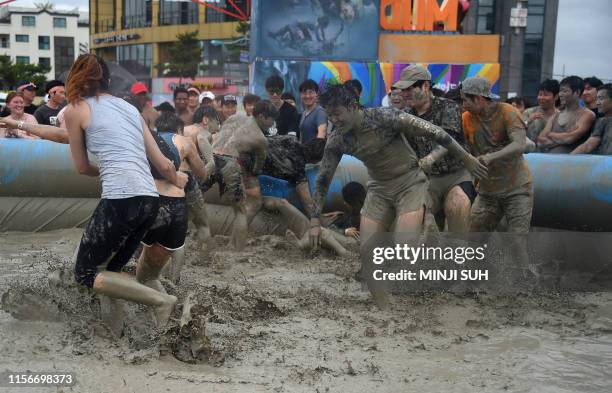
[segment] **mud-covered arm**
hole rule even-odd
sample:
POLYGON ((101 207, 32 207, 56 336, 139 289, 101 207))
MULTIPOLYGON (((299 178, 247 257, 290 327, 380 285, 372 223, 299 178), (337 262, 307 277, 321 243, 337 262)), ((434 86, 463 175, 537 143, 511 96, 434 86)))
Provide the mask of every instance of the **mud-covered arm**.
POLYGON ((589 110, 585 110, 583 114, 580 117, 574 129, 568 132, 562 132, 560 133, 552 131, 548 136, 551 140, 557 143, 562 144, 570 144, 574 143, 584 136, 591 128, 595 119, 595 114, 589 110))
POLYGON ((555 144, 549 137, 549 133, 550 134, 552 130, 552 126, 557 116, 558 115, 555 115, 548 120, 544 128, 540 133, 536 139, 536 144, 537 142, 538 147, 547 147, 551 146, 555 144))
POLYGON ((197 135, 197 144, 199 152, 206 162, 205 167, 206 171, 209 176, 213 173, 215 169, 215 165, 212 145, 211 145, 205 132, 199 132, 197 135))
POLYGON ((190 168, 194 175, 200 180, 204 180, 208 177, 207 174, 204 163, 198 154, 198 150, 190 138, 185 138, 186 148, 186 157, 190 168))
POLYGON ((487 164, 513 156, 521 155, 525 151, 527 138, 525 125, 517 111, 513 110, 504 114, 504 120, 508 136, 511 142, 503 148, 497 151, 486 154, 479 158, 487 164))
MULTIPOLYGON (((462 126, 462 118, 460 106, 454 103, 445 103, 441 109, 444 115, 441 118, 441 122, 439 125, 453 138, 462 144, 465 139, 462 126)), ((447 149, 440 145, 436 146, 431 152, 420 161, 427 166, 431 166, 438 161, 448 153, 447 149)))
POLYGON ((254 157, 253 172, 254 175, 259 175, 262 171, 265 160, 267 154, 267 150, 268 144, 267 140, 262 134, 260 138, 259 137, 254 145, 253 153, 254 157))
POLYGON ((595 126, 593 131, 590 137, 583 143, 579 146, 574 149, 570 154, 587 154, 592 152, 596 150, 600 144, 604 134, 605 124, 603 121, 599 121, 595 126))
POLYGON ((315 184, 315 190, 312 198, 311 215, 311 223, 318 225, 321 224, 319 220, 324 202, 330 185, 338 165, 342 157, 343 153, 339 138, 330 138, 326 145, 319 169, 315 184))
POLYGON ((404 113, 400 117, 399 123, 394 126, 400 132, 410 137, 417 136, 421 136, 432 139, 440 145, 445 148, 463 162, 466 168, 478 178, 486 178, 487 174, 486 167, 477 160, 469 153, 463 149, 459 143, 440 127, 415 116, 404 113))

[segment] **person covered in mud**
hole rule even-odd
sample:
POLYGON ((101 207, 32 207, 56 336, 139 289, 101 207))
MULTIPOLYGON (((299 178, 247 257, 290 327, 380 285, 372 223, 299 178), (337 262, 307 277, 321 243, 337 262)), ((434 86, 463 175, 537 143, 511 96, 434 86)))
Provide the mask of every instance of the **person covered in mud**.
MULTIPOLYGON (((236 215, 229 243, 238 250, 242 250, 246 244, 248 233, 248 217, 252 217, 260 207, 260 190, 257 175, 261 173, 267 152, 267 141, 254 117, 236 114, 224 122, 213 145, 215 165, 215 172, 202 186, 204 192, 210 189, 214 183, 219 183, 219 191, 222 196, 228 191, 231 199, 230 201, 236 215)), ((273 113, 266 113, 267 126, 270 127, 274 123, 273 113)))
MULTIPOLYGON (((425 136, 434 140, 459 158, 470 172, 480 178, 486 177, 487 167, 468 153, 450 136, 441 128, 419 118, 392 108, 361 108, 352 90, 344 85, 329 86, 327 90, 321 97, 321 103, 335 127, 328 138, 316 183, 316 187, 313 200, 310 237, 314 248, 320 244, 321 226, 320 217, 323 203, 333 176, 343 154, 350 154, 361 160, 367 168, 371 179, 368 183, 368 192, 361 212, 360 235, 362 246, 375 233, 388 231, 395 220, 395 232, 421 232, 424 219, 428 185, 427 177, 418 165, 418 157, 405 137, 425 136)), ((370 280, 370 288, 379 307, 388 308, 387 294, 372 285, 381 285, 370 280)))
POLYGON ((496 229, 502 217, 506 217, 508 224, 508 232, 521 233, 529 232, 533 203, 533 195, 530 172, 523 155, 526 143, 526 127, 519 112, 510 104, 492 101, 498 97, 491 92, 491 84, 487 79, 480 77, 470 77, 463 82, 461 93, 464 111, 462 120, 464 133, 473 152, 483 164, 489 168, 488 176, 480 179, 478 186, 478 195, 472 207, 470 217, 470 232, 491 232, 496 229))
MULTIPOLYGON (((444 221, 445 217, 450 232, 467 232, 469 228, 468 220, 472 203, 476 196, 476 191, 473 184, 473 178, 457 157, 448 154, 447 150, 430 139, 421 136, 408 139, 419 158, 419 165, 429 177, 429 192, 431 200, 431 213, 438 219, 440 228, 444 228, 444 221)), ((463 147, 467 145, 463 133, 460 106, 453 101, 440 97, 435 97, 432 92, 431 75, 427 69, 418 65, 412 65, 405 68, 401 73, 400 80, 395 83, 394 87, 401 89, 409 109, 408 113, 421 118, 441 127, 463 147)))
POLYGON ((584 89, 584 82, 579 76, 570 76, 565 78, 560 82, 559 97, 563 109, 554 115, 549 120, 537 139, 537 144, 540 151, 559 154, 566 154, 571 152, 583 142, 587 140, 590 134, 591 128, 595 120, 596 116, 593 112, 587 108, 580 107, 580 98, 584 89))
MULTIPOLYGON (((136 277, 138 281, 162 293, 166 293, 159 280, 160 273, 171 256, 184 247, 188 224, 188 212, 184 189, 168 181, 153 167, 152 172, 159 195, 159 207, 155 220, 142 240, 144 247, 139 259, 136 271, 136 277)), ((207 174, 196 147, 190 138, 181 135, 183 131, 183 122, 176 114, 167 112, 160 115, 155 124, 157 130, 156 141, 160 149, 166 157, 172 160, 176 170, 192 172, 199 179, 205 179, 207 174)), ((174 258, 174 263, 179 271, 183 263, 183 258, 174 258)))
POLYGON ((612 84, 608 83, 599 87, 597 93, 597 97, 598 113, 603 116, 598 119, 593 132, 589 139, 584 143, 576 148, 571 154, 589 154, 612 155, 612 84))
POLYGON ((70 69, 66 84, 70 104, 64 114, 72 156, 79 174, 100 177, 102 185, 102 197, 84 231, 76 257, 75 270, 76 281, 100 294, 152 306, 159 326, 165 325, 177 301, 176 297, 159 292, 121 274, 121 270, 135 251, 139 243, 154 222, 159 208, 159 197, 147 158, 168 182, 179 188, 184 188, 188 176, 176 171, 175 165, 162 154, 138 111, 125 101, 109 94, 110 73, 104 60, 92 54, 85 54, 78 57, 70 69), (88 160, 87 150, 98 158, 97 166, 88 160))
MULTIPOLYGON (((204 161, 207 175, 213 174, 215 170, 215 163, 212 145, 212 137, 219 131, 220 125, 219 113, 211 106, 204 106, 197 109, 194 115, 194 124, 190 126, 185 127, 183 133, 185 137, 189 138, 196 147, 200 156, 204 161)), ((197 232, 196 236, 198 240, 198 249, 202 249, 205 245, 210 248, 212 239, 203 194, 199 185, 195 179, 190 178, 190 180, 185 188, 186 198, 188 207, 189 217, 196 227, 197 232)))

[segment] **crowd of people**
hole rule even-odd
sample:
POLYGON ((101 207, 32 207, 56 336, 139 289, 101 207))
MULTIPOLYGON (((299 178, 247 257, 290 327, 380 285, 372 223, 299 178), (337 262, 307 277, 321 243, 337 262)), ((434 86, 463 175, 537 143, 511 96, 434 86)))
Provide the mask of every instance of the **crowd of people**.
MULTIPOLYGON (((328 248, 343 256, 348 253, 343 243, 348 235, 364 244, 375 233, 391 231, 416 233, 424 231, 487 232, 498 230, 503 217, 507 232, 528 233, 534 204, 530 171, 522 153, 535 150, 553 153, 612 153, 612 86, 591 78, 567 77, 559 83, 550 79, 541 83, 537 107, 522 110, 521 101, 499 102, 487 78, 470 77, 448 99, 435 90, 430 72, 417 64, 405 67, 389 95, 389 107, 365 108, 360 104, 362 85, 355 79, 320 90, 319 83, 308 79, 299 86, 301 113, 294 97, 284 91, 283 79, 275 74, 265 81, 266 98, 250 94, 242 98, 243 114, 238 112, 238 98, 233 95, 218 96, 191 86, 175 88, 172 101, 152 107, 146 84, 134 83, 129 96, 118 98, 108 92, 112 81, 104 60, 92 54, 80 55, 73 65, 65 85, 56 80, 46 84, 49 100, 44 106, 32 108, 32 84, 25 83, 7 98, 8 113, 0 121, 2 137, 41 138, 69 145, 78 173, 101 178, 102 197, 84 232, 75 261, 76 281, 100 293, 153 306, 159 325, 166 323, 177 299, 166 293, 158 277, 173 254, 175 265, 182 266, 179 250, 184 247, 189 220, 195 225, 198 247, 209 251, 211 236, 204 196, 216 183, 220 197, 226 199, 234 213, 230 245, 239 251, 246 246, 249 223, 261 209, 276 211, 288 225, 291 242, 303 249, 328 248), (323 214, 322 207, 331 181, 344 153, 363 161, 370 178, 366 187, 352 181, 341 190, 348 211, 323 214), (259 174, 281 179, 294 186, 302 205, 302 212, 283 199, 262 196, 258 178, 259 174), (119 273, 142 241, 143 246, 134 281, 119 273), (312 196, 305 169, 312 164, 320 165, 312 196), (90 162, 87 151, 97 158, 90 162)), ((379 307, 385 307, 387 298, 371 288, 379 307)))

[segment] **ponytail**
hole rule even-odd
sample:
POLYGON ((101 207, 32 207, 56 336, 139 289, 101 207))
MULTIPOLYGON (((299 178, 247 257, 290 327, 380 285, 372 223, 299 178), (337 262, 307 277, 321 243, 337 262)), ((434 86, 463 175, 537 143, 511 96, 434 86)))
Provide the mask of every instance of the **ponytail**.
POLYGON ((103 59, 93 54, 83 54, 77 58, 70 69, 66 82, 67 98, 69 102, 76 102, 87 97, 91 97, 98 96, 100 92, 108 91, 109 85, 110 74, 107 66, 103 59))

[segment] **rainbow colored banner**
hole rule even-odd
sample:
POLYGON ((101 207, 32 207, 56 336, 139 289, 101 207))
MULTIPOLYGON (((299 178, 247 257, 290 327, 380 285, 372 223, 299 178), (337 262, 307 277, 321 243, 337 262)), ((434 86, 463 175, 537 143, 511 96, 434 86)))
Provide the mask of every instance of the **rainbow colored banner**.
MULTIPOLYGON (((390 90, 392 84, 399 79, 401 71, 411 63, 394 64, 390 63, 329 62, 286 61, 276 60, 255 61, 254 68, 254 93, 262 96, 266 96, 264 87, 265 79, 273 74, 283 77, 285 81, 285 91, 291 92, 299 101, 299 84, 307 79, 312 79, 319 84, 322 90, 328 82, 344 82, 351 79, 358 79, 364 87, 360 103, 367 107, 379 107, 390 90)), ((435 87, 445 91, 455 88, 468 77, 479 76, 487 78, 492 84, 494 94, 499 92, 500 65, 496 63, 480 64, 420 64, 426 66, 432 75, 432 82, 435 87)))

